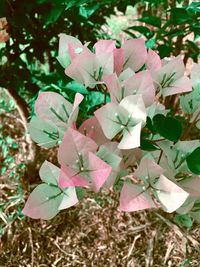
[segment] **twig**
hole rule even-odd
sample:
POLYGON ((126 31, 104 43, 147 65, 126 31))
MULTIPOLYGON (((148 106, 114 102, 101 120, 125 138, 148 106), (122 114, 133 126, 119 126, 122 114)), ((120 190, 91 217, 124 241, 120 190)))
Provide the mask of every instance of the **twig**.
POLYGON ((154 212, 154 214, 171 228, 172 228, 177 235, 182 239, 183 237, 190 241, 193 245, 195 249, 199 252, 200 252, 200 243, 196 240, 190 235, 189 234, 184 232, 175 224, 171 222, 171 221, 164 217, 160 214, 156 212, 154 212))
POLYGON ((170 242, 167 249, 164 260, 164 264, 166 264, 169 258, 169 256, 171 252, 174 247, 174 243, 173 245, 171 240, 170 242))
POLYGON ((154 239, 156 235, 156 231, 155 229, 152 233, 152 237, 149 239, 147 251, 146 261, 146 265, 144 266, 149 267, 153 266, 153 249, 154 239))
POLYGON ((141 237, 141 234, 140 234, 136 236, 135 236, 132 244, 126 257, 127 258, 129 258, 130 257, 135 246, 136 241, 141 237))
POLYGON ((5 89, 5 91, 9 97, 13 99, 14 103, 15 101, 16 108, 20 116, 21 120, 20 120, 24 128, 25 132, 25 136, 28 147, 27 151, 28 153, 27 159, 29 162, 29 160, 34 162, 36 155, 36 147, 33 142, 30 136, 30 134, 28 134, 27 122, 28 114, 28 109, 22 109, 22 103, 19 101, 21 101, 20 97, 19 99, 15 98, 16 97, 14 93, 13 94, 11 89, 5 89))
POLYGON ((30 244, 31 250, 31 266, 34 267, 34 249, 33 245, 32 232, 30 227, 28 227, 29 235, 30 244))
POLYGON ((136 241, 141 237, 141 234, 137 234, 139 235, 135 236, 131 246, 130 247, 129 252, 128 250, 128 254, 123 257, 123 260, 127 259, 127 261, 130 257, 135 246, 136 241))
POLYGON ((157 164, 159 164, 162 156, 163 154, 163 150, 161 150, 157 164))

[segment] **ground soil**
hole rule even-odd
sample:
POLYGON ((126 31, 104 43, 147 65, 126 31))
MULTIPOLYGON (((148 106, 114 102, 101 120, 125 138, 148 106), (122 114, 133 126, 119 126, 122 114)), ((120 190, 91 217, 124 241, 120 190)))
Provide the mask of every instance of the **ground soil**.
MULTIPOLYGON (((39 166, 45 158, 54 159, 54 153, 48 153, 45 151, 41 151, 36 166, 32 166, 32 171, 30 169, 25 169, 17 181, 15 178, 8 178, 10 170, 8 169, 0 179, 0 267, 62 267, 66 266, 75 267, 105 267, 171 267, 200 266, 200 229, 198 224, 194 224, 190 230, 181 228, 174 223, 174 214, 167 214, 158 210, 145 211, 130 213, 125 213, 117 211, 118 201, 118 196, 112 192, 102 192, 95 201, 93 196, 86 198, 75 207, 69 209, 61 212, 60 214, 50 221, 34 220, 20 216, 18 211, 22 209, 30 191, 39 181, 37 173, 39 166), (15 197, 19 195, 19 188, 23 198, 15 197)), ((0 122, 3 126, 3 132, 15 138, 19 145, 19 149, 14 152, 16 160, 16 165, 23 162, 26 162, 27 152, 24 146, 24 130, 19 120, 13 120, 13 116, 19 119, 17 113, 13 112, 11 117, 4 115, 0 116, 0 122)))

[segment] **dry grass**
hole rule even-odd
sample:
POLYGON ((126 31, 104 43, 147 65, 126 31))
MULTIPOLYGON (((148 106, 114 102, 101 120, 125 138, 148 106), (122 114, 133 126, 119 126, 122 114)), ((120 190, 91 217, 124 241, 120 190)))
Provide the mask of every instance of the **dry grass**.
MULTIPOLYGON (((109 194, 105 192, 99 195, 97 203, 92 197, 84 200, 76 206, 60 213, 57 217, 50 221, 34 220, 20 216, 20 210, 24 204, 24 200, 29 193, 28 192, 38 180, 37 174, 37 169, 35 166, 35 181, 31 178, 33 175, 25 169, 17 181, 15 175, 12 179, 8 177, 11 168, 0 178, 0 208, 1 212, 0 225, 0 230, 4 229, 0 239, 0 267, 74 267, 84 266, 89 267, 152 267, 173 267, 200 266, 200 252, 199 254, 200 231, 198 225, 194 225, 190 231, 181 229, 173 223, 173 215, 168 215, 159 211, 146 211, 131 213, 125 213, 117 211, 118 201, 118 196, 113 193, 109 194)), ((17 120, 1 116, 1 122, 4 126, 3 132, 10 135, 18 141, 20 147, 14 153, 16 164, 25 160, 23 152, 24 151, 23 144, 23 130, 17 120)), ((42 153, 41 161, 48 154, 42 153)))

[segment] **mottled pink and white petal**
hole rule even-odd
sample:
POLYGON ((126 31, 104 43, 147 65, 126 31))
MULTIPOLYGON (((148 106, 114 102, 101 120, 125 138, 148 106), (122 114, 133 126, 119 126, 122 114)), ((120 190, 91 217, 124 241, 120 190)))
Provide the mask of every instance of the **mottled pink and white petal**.
POLYGON ((200 176, 194 176, 196 177, 191 177, 180 182, 181 186, 189 193, 190 193, 190 196, 194 197, 198 197, 199 199, 200 195, 200 176))
POLYGON ((41 180, 45 182, 46 183, 50 183, 56 185, 58 185, 58 180, 60 172, 60 168, 59 168, 50 162, 48 161, 44 161, 44 162, 41 167, 39 171, 39 173, 41 180))
POLYGON ((123 70, 124 54, 124 52, 122 48, 116 49, 118 48, 114 49, 113 53, 114 57, 114 73, 115 71, 118 76, 123 70))
POLYGON ((143 180, 145 180, 149 178, 150 180, 154 180, 154 178, 160 177, 160 176, 164 171, 165 170, 153 160, 146 157, 144 157, 140 162, 139 166, 137 168, 134 172, 133 174, 134 176, 143 180))
POLYGON ((109 103, 94 112, 95 115, 100 124, 105 135, 108 139, 111 139, 122 130, 121 127, 120 123, 117 122, 116 115, 120 113, 120 114, 123 113, 123 108, 120 109, 120 108, 117 104, 113 103, 109 103))
POLYGON ((59 186, 60 188, 75 187, 77 186, 84 187, 88 186, 88 183, 86 179, 82 176, 81 175, 78 171, 71 168, 65 165, 62 165, 61 167, 61 171, 59 177, 59 186))
POLYGON ((90 171, 89 174, 92 183, 91 185, 94 191, 97 192, 98 192, 105 182, 111 173, 112 171, 112 167, 106 163, 98 157, 93 153, 89 152, 88 157, 88 167, 90 171))
POLYGON ((145 43, 143 39, 128 39, 130 40, 126 40, 122 46, 122 47, 124 54, 124 58, 123 69, 130 68, 134 71, 138 71, 146 62, 147 58, 147 51, 145 45, 145 43))
POLYGON ((110 40, 100 40, 96 42, 94 46, 95 50, 95 54, 98 55, 104 53, 112 53, 115 48, 115 45, 116 41, 110 40))
POLYGON ((60 210, 66 209, 75 205, 80 201, 78 200, 75 187, 70 187, 66 189, 65 188, 62 200, 58 208, 60 210))
POLYGON ((79 131, 83 134, 91 138, 95 141, 96 144, 100 145, 106 143, 108 140, 105 136, 99 123, 96 117, 94 116, 88 119, 89 120, 84 121, 82 125, 80 126, 79 131))
POLYGON ((118 146, 119 149, 131 149, 136 148, 140 146, 140 142, 141 128, 142 124, 141 122, 136 125, 132 127, 127 128, 129 129, 124 129, 123 134, 122 140, 120 142, 118 146))
POLYGON ((125 87, 126 97, 127 95, 136 94, 141 94, 144 102, 147 107, 154 103, 155 99, 155 90, 152 78, 149 71, 147 69, 146 71, 142 71, 134 75, 125 81, 124 80, 123 86, 125 87))
POLYGON ((90 151, 95 152, 97 149, 97 144, 90 138, 82 134, 77 131, 70 128, 71 129, 68 129, 64 136, 61 144, 58 151, 58 160, 61 165, 63 164, 71 166, 73 165, 76 159, 78 159, 78 153, 82 153, 83 155, 90 151))
POLYGON ((193 65, 191 73, 192 86, 195 88, 196 86, 200 85, 200 64, 194 63, 193 64, 193 65))
POLYGON ((94 87, 97 81, 98 76, 97 74, 99 71, 99 67, 100 69, 99 63, 96 57, 91 51, 90 55, 88 52, 86 53, 83 52, 75 58, 72 62, 65 70, 65 74, 77 82, 83 84, 87 87, 94 87), (96 71, 96 75, 95 77, 95 73, 96 71))
POLYGON ((115 103, 120 101, 122 97, 121 96, 121 86, 117 76, 116 73, 114 73, 110 75, 104 77, 103 80, 106 85, 111 97, 111 101, 115 103))
POLYGON ((184 76, 174 81, 170 86, 171 87, 167 87, 162 90, 162 94, 163 96, 167 96, 177 94, 179 94, 192 91, 192 83, 190 79, 188 77, 184 76))
POLYGON ((146 110, 143 99, 142 100, 142 95, 131 95, 126 97, 120 102, 119 106, 124 108, 130 116, 135 122, 136 123, 142 122, 144 124, 146 121, 146 110))
POLYGON ((148 50, 146 65, 148 70, 150 70, 150 72, 155 72, 159 70, 162 66, 162 63, 160 57, 156 52, 151 49, 148 50))
POLYGON ((154 188, 158 189, 154 191, 156 196, 163 207, 165 211, 169 212, 169 213, 173 212, 179 208, 186 200, 189 195, 188 193, 179 186, 173 182, 171 181, 163 175, 160 175, 160 177, 156 183, 154 184, 154 188))
POLYGON ((41 219, 48 220, 52 218, 58 214, 59 210, 60 209, 58 209, 63 197, 59 188, 53 187, 46 184, 40 184, 33 190, 28 199, 23 210, 22 211, 25 215, 34 219, 41 219))
POLYGON ((121 211, 125 211, 130 212, 137 211, 145 209, 155 208, 155 205, 149 194, 143 190, 142 186, 136 185, 129 183, 127 183, 125 182, 121 191, 120 198, 120 204, 119 208, 121 211))
POLYGON ((38 117, 44 120, 51 121, 55 123, 59 123, 61 122, 65 123, 68 119, 70 112, 71 114, 72 108, 72 104, 59 94, 54 92, 43 92, 41 93, 40 93, 35 103, 35 112, 37 116, 38 117))

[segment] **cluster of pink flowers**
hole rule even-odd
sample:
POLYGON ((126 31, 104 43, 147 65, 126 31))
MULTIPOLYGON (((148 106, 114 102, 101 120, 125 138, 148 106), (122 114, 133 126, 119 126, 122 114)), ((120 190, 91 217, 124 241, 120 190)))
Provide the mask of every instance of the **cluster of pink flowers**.
MULTIPOLYGON (((98 192, 102 189, 111 190, 120 182, 122 183, 119 204, 119 210, 128 212, 145 209, 162 207, 167 212, 177 211, 182 214, 189 212, 200 197, 200 189, 195 186, 200 184, 200 176, 191 172, 183 159, 196 148, 200 146, 200 140, 186 141, 171 141, 164 138, 158 133, 150 133, 146 126, 148 118, 152 120, 158 113, 164 116, 170 111, 165 108, 162 100, 171 95, 182 93, 192 92, 181 97, 181 104, 184 111, 189 108, 186 103, 192 98, 195 105, 197 98, 193 96, 192 86, 200 87, 200 81, 196 73, 200 73, 200 65, 195 65, 190 79, 184 75, 185 69, 184 64, 180 56, 161 60, 158 54, 150 49, 146 50, 144 39, 132 39, 123 41, 121 48, 117 48, 114 40, 100 40, 94 46, 92 51, 88 48, 89 42, 83 45, 78 39, 60 33, 58 60, 65 70, 65 74, 78 83, 82 84, 90 90, 98 90, 110 95, 110 102, 105 103, 95 111, 93 116, 84 121, 80 126, 76 123, 79 112, 79 107, 84 98, 82 94, 76 93, 73 105, 61 95, 54 92, 43 92, 39 94, 35 104, 35 115, 29 123, 29 130, 33 140, 43 147, 48 148, 58 146, 58 167, 47 161, 44 162, 40 170, 40 176, 43 182, 35 188, 29 197, 23 210, 24 214, 33 218, 51 219, 61 210, 75 205, 80 201, 77 192, 81 188, 98 192), (151 151, 144 150, 140 147, 142 135, 145 131, 149 133, 148 140, 156 145, 156 149, 151 151)), ((199 104, 191 113, 197 113, 199 109, 199 104)))
POLYGON ((0 43, 3 42, 3 43, 8 41, 10 37, 8 33, 7 34, 8 25, 7 21, 5 17, 1 17, 3 18, 0 18, 0 43))

